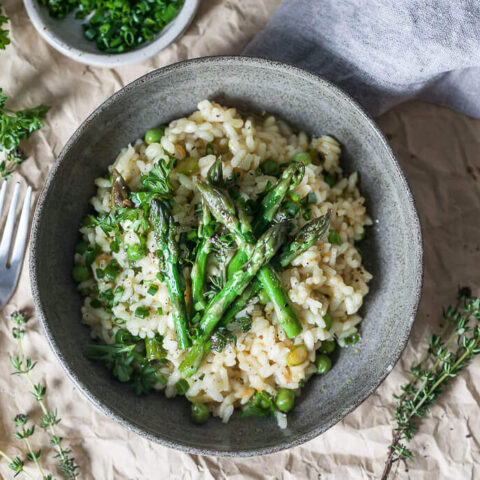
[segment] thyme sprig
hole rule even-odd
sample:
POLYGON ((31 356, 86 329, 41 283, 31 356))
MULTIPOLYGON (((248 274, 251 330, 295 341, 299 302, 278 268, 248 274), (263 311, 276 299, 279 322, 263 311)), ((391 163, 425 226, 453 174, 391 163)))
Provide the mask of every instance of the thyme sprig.
POLYGON ((460 371, 467 366, 469 361, 476 355, 480 354, 480 298, 472 297, 471 291, 467 288, 463 288, 458 291, 457 303, 454 307, 450 306, 443 310, 444 325, 439 335, 430 335, 428 349, 420 361, 412 365, 409 372, 411 376, 410 381, 401 387, 403 394, 394 396, 396 403, 394 418, 395 426, 393 432, 392 441, 389 447, 382 480, 387 479, 394 463, 403 460, 413 458, 413 453, 405 446, 413 437, 418 428, 418 420, 426 415, 435 401, 443 390, 460 371))
MULTIPOLYGON (((61 420, 58 416, 57 410, 53 411, 47 408, 45 396, 47 391, 46 387, 40 383, 35 383, 32 378, 31 373, 38 363, 24 356, 23 340, 25 333, 25 326, 30 318, 23 312, 18 311, 10 314, 10 319, 14 324, 12 331, 12 335, 17 342, 18 350, 18 355, 10 357, 11 364, 14 368, 12 375, 21 375, 25 376, 32 389, 31 394, 38 403, 43 413, 40 419, 40 427, 44 430, 49 432, 51 437, 50 441, 57 453, 54 458, 57 459, 60 472, 65 480, 75 480, 79 474, 79 467, 76 465, 75 460, 71 455, 71 449, 64 448, 62 442, 63 438, 58 436, 55 427, 61 420)), ((33 434, 35 426, 28 429, 23 428, 27 422, 27 417, 21 415, 16 417, 16 422, 17 426, 22 427, 22 431, 16 433, 17 438, 24 440, 27 445, 29 452, 26 458, 32 461, 41 469, 38 461, 41 455, 40 451, 34 452, 29 443, 28 438, 33 434)), ((15 467, 17 473, 21 472, 26 473, 23 469, 23 463, 13 459, 10 463, 10 468, 15 467)), ((41 471, 42 479, 51 480, 51 476, 45 476, 41 471)))

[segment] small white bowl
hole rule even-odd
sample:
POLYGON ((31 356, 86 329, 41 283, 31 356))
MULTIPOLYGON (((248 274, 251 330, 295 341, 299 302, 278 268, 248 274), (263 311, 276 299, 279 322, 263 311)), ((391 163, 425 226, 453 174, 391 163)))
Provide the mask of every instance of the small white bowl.
POLYGON ((94 41, 90 41, 85 38, 81 25, 82 21, 74 18, 73 14, 64 19, 57 19, 50 16, 47 7, 41 6, 37 0, 24 0, 24 4, 31 21, 40 35, 54 48, 61 53, 78 62, 89 65, 99 67, 114 68, 141 62, 157 54, 178 38, 187 28, 193 19, 199 4, 199 0, 186 0, 181 10, 175 19, 167 25, 165 29, 157 35, 153 41, 140 46, 133 50, 125 53, 114 54, 101 52, 97 47, 94 41))

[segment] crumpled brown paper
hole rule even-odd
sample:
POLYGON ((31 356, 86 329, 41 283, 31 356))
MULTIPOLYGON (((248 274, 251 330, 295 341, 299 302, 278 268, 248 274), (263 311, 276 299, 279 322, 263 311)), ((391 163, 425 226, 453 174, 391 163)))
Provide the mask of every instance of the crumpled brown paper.
MULTIPOLYGON (((423 227, 425 250, 425 279, 423 299, 410 342, 399 364, 378 390, 355 411, 326 433, 305 445, 269 456, 246 459, 203 457, 185 454, 159 446, 127 431, 99 412, 75 389, 50 351, 37 320, 31 320, 25 342, 27 355, 39 361, 33 373, 34 379, 48 384, 48 405, 58 409, 62 421, 57 430, 73 451, 81 470, 80 478, 89 480, 224 479, 367 479, 380 477, 391 432, 392 396, 404 378, 403 370, 419 357, 427 336, 440 322, 441 306, 453 301, 458 285, 480 286, 480 122, 440 107, 417 102, 398 107, 380 118, 379 123, 397 154, 415 195, 423 227)), ((245 45, 266 22, 281 0, 205 0, 188 32, 176 43, 156 57, 139 65, 110 70, 80 65, 56 52, 43 41, 33 28, 19 0, 6 0, 4 7, 12 22, 12 44, 0 56, 0 85, 13 101, 13 107, 25 107, 43 103, 52 106, 45 128, 34 135, 25 150, 33 157, 14 176, 25 179, 38 193, 55 158, 69 137, 88 114, 113 93, 134 79, 154 69, 183 59, 207 55, 240 53, 245 45)), ((399 465, 396 479, 461 479, 480 478, 480 362, 477 358, 441 398, 421 426, 411 446, 416 456, 407 466, 399 465)), ((24 378, 12 377, 8 357, 17 351, 4 317, 0 321, 0 448, 12 455, 20 454, 24 449, 13 437, 13 417, 20 412, 28 412, 37 417, 39 413, 24 378)), ((17 292, 3 314, 32 305, 26 260, 17 292)), ((33 438, 34 446, 45 450, 45 465, 52 467, 54 463, 46 434, 39 432, 33 438)), ((0 476, 14 478, 4 461, 0 461, 0 476)))

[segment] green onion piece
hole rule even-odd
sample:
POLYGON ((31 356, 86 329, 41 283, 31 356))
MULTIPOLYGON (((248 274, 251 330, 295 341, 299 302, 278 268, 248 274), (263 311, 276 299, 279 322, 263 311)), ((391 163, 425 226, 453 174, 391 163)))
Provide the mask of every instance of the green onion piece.
POLYGON ((309 192, 306 197, 306 203, 309 204, 313 204, 317 203, 317 198, 315 193, 311 192, 309 192))
POLYGON ((166 350, 163 347, 163 338, 159 335, 157 335, 153 338, 145 338, 146 358, 150 361, 165 358, 167 354, 166 350))
POLYGON ((146 318, 150 315, 150 311, 148 307, 144 307, 140 306, 141 307, 137 307, 135 311, 135 316, 142 319, 146 318))
POLYGON ((104 270, 105 278, 110 281, 114 281, 120 272, 120 268, 115 260, 112 260, 105 268, 104 270))
POLYGON ((157 292, 159 289, 160 288, 156 285, 152 285, 148 288, 147 293, 150 295, 154 296, 157 292))

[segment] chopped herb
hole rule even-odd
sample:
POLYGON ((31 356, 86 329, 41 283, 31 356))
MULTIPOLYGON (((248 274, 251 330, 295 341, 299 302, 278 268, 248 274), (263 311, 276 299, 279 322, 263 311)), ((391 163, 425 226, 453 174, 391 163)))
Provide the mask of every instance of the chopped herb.
POLYGON ((211 349, 216 352, 220 352, 225 349, 227 345, 232 343, 235 344, 236 342, 236 337, 226 328, 222 327, 217 329, 217 330, 211 337, 211 349))
POLYGON ((88 0, 40 0, 40 4, 47 7, 51 16, 62 20, 68 15, 75 12, 75 19, 84 20, 82 24, 85 38, 95 43, 98 49, 107 53, 119 54, 129 51, 153 40, 177 15, 183 4, 184 0, 117 0, 109 2, 88 0))
MULTIPOLYGON (((27 158, 20 148, 20 144, 21 140, 26 139, 35 131, 43 127, 43 121, 50 107, 42 105, 34 108, 15 111, 5 107, 7 96, 2 93, 2 89, 0 87, 0 150, 4 155, 4 160, 0 162, 0 175, 6 179, 10 178, 12 172, 16 165, 23 163, 27 158)), ((4 30, 0 30, 0 43, 5 40, 4 30)), ((0 16, 0 28, 4 21, 2 21, 5 17, 0 16)))
POLYGON ((148 288, 147 292, 148 294, 153 296, 158 292, 159 288, 157 285, 152 285, 148 288))

